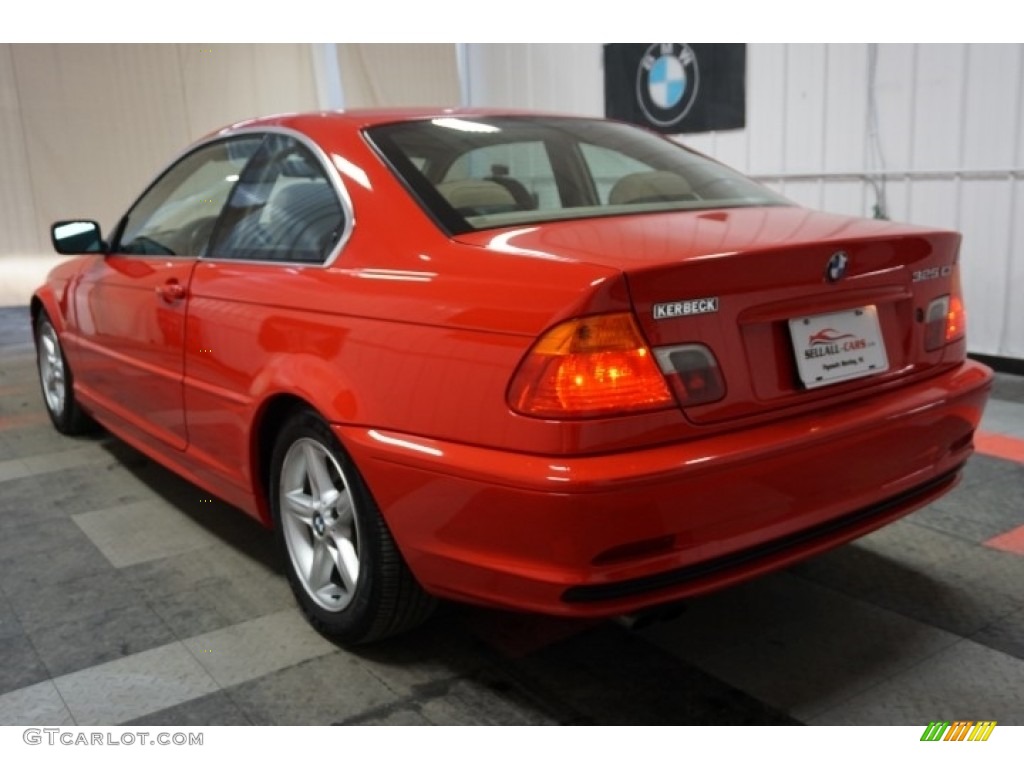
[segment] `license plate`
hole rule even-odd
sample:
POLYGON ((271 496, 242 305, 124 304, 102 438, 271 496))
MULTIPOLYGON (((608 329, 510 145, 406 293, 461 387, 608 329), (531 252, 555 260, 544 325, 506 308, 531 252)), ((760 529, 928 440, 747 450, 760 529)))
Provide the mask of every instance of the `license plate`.
POLYGON ((875 374, 888 370, 888 361, 875 306, 868 306, 846 311, 789 319, 789 327, 800 377, 805 387, 814 388, 875 374))

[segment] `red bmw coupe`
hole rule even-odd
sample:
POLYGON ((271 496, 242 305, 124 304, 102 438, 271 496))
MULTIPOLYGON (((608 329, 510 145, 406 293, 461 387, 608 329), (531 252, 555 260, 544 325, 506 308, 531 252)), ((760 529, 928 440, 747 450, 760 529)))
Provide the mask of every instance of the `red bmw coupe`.
POLYGON ((549 614, 594 617, 628 613, 733 584, 850 541, 938 498, 958 481, 988 394, 991 372, 967 359, 956 233, 813 212, 670 140, 627 125, 587 118, 443 110, 289 115, 240 123, 198 142, 157 177, 104 240, 95 221, 61 221, 51 231, 57 252, 80 255, 56 268, 30 302, 44 402, 57 430, 73 434, 96 422, 192 482, 277 529, 297 601, 316 628, 347 643, 366 642, 422 622, 438 597, 549 614))

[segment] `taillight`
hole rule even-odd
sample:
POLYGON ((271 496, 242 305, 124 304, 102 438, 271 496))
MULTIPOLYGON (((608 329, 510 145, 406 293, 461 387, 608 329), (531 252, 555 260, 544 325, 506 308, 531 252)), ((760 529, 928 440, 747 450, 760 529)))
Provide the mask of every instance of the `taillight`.
POLYGON ((925 347, 927 351, 934 351, 949 343, 963 338, 966 331, 966 316, 961 293, 961 286, 958 266, 954 268, 951 283, 952 293, 930 301, 925 316, 925 347))
POLYGON ((673 404, 672 396, 630 313, 620 313, 595 316, 567 321, 546 332, 534 346, 521 364, 510 385, 508 399, 513 409, 525 415, 554 418, 576 418, 602 416, 668 407, 673 404))
POLYGON ((946 344, 964 337, 966 328, 966 315, 961 296, 957 295, 950 296, 950 304, 946 319, 945 338, 946 344))
POLYGON ((684 408, 720 400, 725 394, 725 384, 716 359, 711 351, 702 344, 688 344, 675 347, 656 348, 655 352, 660 368, 670 383, 680 406, 684 408))

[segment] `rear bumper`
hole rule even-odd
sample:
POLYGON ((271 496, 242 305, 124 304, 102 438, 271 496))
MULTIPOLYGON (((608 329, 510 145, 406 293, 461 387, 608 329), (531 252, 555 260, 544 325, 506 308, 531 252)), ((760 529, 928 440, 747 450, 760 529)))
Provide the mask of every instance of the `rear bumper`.
POLYGON ((780 422, 702 439, 610 455, 581 457, 543 457, 442 442, 364 428, 334 427, 365 476, 411 569, 429 592, 460 600, 559 615, 609 616, 713 590, 773 570, 859 537, 926 504, 951 489, 972 449, 972 438, 988 395, 992 374, 983 366, 971 361, 927 381, 860 402, 780 422))

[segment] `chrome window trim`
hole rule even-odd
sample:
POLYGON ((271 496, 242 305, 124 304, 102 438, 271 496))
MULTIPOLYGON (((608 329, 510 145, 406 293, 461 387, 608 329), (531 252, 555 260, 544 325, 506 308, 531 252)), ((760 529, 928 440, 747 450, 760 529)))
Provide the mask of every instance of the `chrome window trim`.
POLYGON ((161 171, 161 175, 190 153, 200 149, 208 144, 231 139, 238 136, 253 135, 280 134, 291 137, 310 150, 322 167, 338 198, 345 220, 343 230, 335 246, 324 261, 318 264, 281 261, 274 259, 261 260, 220 258, 206 254, 199 256, 196 261, 229 264, 258 264, 306 268, 325 269, 331 266, 338 257, 350 238, 355 225, 354 212, 350 197, 338 170, 323 150, 305 134, 290 128, 279 126, 255 126, 251 127, 226 130, 193 145, 184 151, 161 171))

